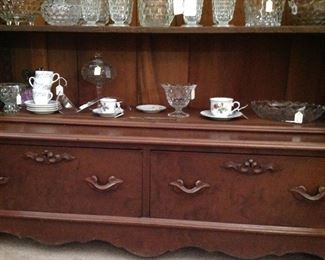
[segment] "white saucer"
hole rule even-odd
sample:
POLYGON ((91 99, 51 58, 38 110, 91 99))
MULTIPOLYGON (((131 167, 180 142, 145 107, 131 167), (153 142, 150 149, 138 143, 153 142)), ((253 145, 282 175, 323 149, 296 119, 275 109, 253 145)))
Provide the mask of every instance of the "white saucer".
POLYGON ((140 111, 147 113, 158 113, 166 109, 166 107, 162 105, 152 104, 142 104, 144 105, 140 105, 136 106, 136 110, 137 109, 140 111))
POLYGON ((229 120, 241 117, 243 114, 241 112, 237 111, 230 115, 226 117, 218 117, 213 115, 210 110, 203 110, 205 111, 201 111, 200 114, 205 117, 215 120, 229 120))
POLYGON ((48 108, 59 107, 60 105, 60 103, 58 101, 54 100, 50 100, 48 104, 35 104, 33 100, 29 100, 24 102, 27 107, 34 108, 48 108))
POLYGON ((92 110, 93 113, 98 115, 102 117, 106 117, 113 118, 118 115, 124 113, 124 110, 122 108, 118 109, 113 113, 109 113, 103 112, 101 108, 96 108, 92 110))
POLYGON ((51 114, 56 112, 60 109, 59 108, 49 109, 38 109, 26 108, 26 110, 36 114, 51 114))

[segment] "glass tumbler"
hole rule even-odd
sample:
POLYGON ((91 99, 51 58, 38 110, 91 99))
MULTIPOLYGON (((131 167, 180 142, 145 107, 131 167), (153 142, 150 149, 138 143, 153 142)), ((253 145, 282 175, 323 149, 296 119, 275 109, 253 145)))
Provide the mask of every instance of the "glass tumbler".
POLYGON ((174 17, 174 15, 173 0, 138 0, 138 15, 139 21, 141 26, 152 27, 165 27, 170 26, 171 23, 174 17))
POLYGON ((218 26, 229 26, 229 22, 233 19, 233 16, 235 8, 236 0, 212 0, 213 18, 213 22, 218 26))
POLYGON ((111 25, 113 26, 127 26, 131 23, 132 17, 133 4, 133 0, 109 0, 109 10, 111 18, 111 20, 115 23, 111 25))
POLYGON ((100 15, 100 0, 81 0, 82 16, 83 20, 84 18, 85 24, 83 25, 90 26, 94 26, 99 19, 100 15))
POLYGON ((100 25, 107 25, 105 24, 109 23, 109 0, 100 0, 100 11, 99 18, 97 24, 100 25))
POLYGON ((183 7, 184 8, 183 17, 185 23, 186 24, 182 26, 201 26, 199 24, 201 20, 202 15, 202 11, 204 0, 184 0, 183 7))
POLYGON ((282 16, 286 0, 245 0, 244 2, 245 20, 246 26, 281 26, 282 16))

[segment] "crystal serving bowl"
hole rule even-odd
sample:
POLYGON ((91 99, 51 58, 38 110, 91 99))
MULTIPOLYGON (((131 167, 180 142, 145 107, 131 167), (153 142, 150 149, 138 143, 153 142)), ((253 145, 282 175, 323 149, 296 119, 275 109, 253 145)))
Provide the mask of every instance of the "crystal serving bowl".
POLYGON ((195 89, 197 85, 177 85, 165 84, 161 84, 165 92, 166 97, 168 102, 170 106, 174 108, 176 110, 173 112, 168 114, 168 116, 173 117, 181 118, 190 116, 189 115, 189 114, 182 111, 182 109, 186 107, 189 103, 191 99, 191 95, 193 90, 195 89))
POLYGON ((23 24, 34 25, 35 18, 39 13, 40 15, 40 8, 42 1, 43 0, 14 0, 16 1, 10 0, 0 0, 0 18, 1 18, 5 21, 7 25, 18 25, 23 24))
POLYGON ((78 24, 81 18, 81 7, 78 1, 67 1, 61 0, 55 1, 47 0, 42 4, 41 8, 41 12, 44 19, 48 24, 53 25, 63 25, 67 26, 76 25, 78 24))
POLYGON ((318 119, 322 116, 325 111, 325 106, 321 105, 311 104, 301 102, 281 101, 275 101, 264 100, 260 101, 252 101, 251 106, 253 110, 260 118, 278 121, 293 121, 296 113, 300 111, 303 115, 303 123, 306 123, 314 121, 318 119))

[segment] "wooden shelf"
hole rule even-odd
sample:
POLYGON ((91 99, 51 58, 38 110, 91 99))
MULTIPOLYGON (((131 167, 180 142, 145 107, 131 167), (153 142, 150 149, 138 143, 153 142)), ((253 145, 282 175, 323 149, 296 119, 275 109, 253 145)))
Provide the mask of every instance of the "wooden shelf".
POLYGON ((52 26, 48 25, 30 26, 12 26, 0 25, 0 32, 58 32, 91 33, 113 33, 158 34, 250 34, 254 33, 269 34, 277 33, 284 34, 316 34, 325 33, 325 26, 291 26, 269 27, 249 27, 241 26, 219 27, 210 26, 194 27, 190 28, 190 27, 173 26, 169 27, 143 27, 137 26, 123 27, 101 26, 96 27, 84 26, 52 26))
POLYGON ((254 132, 277 133, 292 133, 325 134, 325 121, 321 119, 314 122, 301 125, 260 119, 251 111, 245 111, 245 115, 247 115, 249 119, 240 118, 232 120, 220 121, 212 120, 202 117, 199 110, 193 109, 189 111, 191 117, 179 119, 168 117, 166 112, 155 114, 147 114, 135 111, 126 111, 124 117, 114 118, 105 118, 95 115, 88 111, 84 111, 78 114, 72 113, 65 114, 37 115, 26 111, 22 111, 14 115, 0 115, 0 122, 30 123, 41 124, 68 125, 99 126, 137 128, 162 129, 180 129, 193 130, 216 131, 241 132, 254 132))

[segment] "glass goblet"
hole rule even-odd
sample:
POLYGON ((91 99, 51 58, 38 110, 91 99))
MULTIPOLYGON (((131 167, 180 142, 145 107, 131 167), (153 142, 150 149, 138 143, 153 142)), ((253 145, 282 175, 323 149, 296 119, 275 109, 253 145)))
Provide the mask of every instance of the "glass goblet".
POLYGON ((100 0, 81 0, 82 17, 83 19, 86 23, 82 25, 89 26, 96 26, 96 24, 99 20, 100 14, 100 0))
POLYGON ((185 23, 186 24, 182 26, 190 27, 197 26, 202 26, 198 23, 200 23, 202 15, 202 11, 203 5, 204 0, 184 0, 183 7, 184 8, 183 17, 185 23))
POLYGON ((109 10, 111 18, 111 20, 115 23, 110 25, 112 26, 127 26, 131 23, 132 17, 133 4, 133 0, 109 0, 109 10))
POLYGON ((213 16, 213 22, 218 26, 229 26, 229 22, 233 19, 233 16, 235 8, 236 0, 213 0, 212 2, 213 16))
POLYGON ((190 115, 189 114, 182 111, 182 109, 186 107, 189 103, 191 99, 191 95, 192 91, 198 86, 193 84, 189 85, 177 85, 165 84, 161 84, 165 92, 166 97, 168 102, 170 106, 174 108, 176 110, 173 112, 168 114, 168 116, 173 117, 182 118, 187 117, 190 115))

